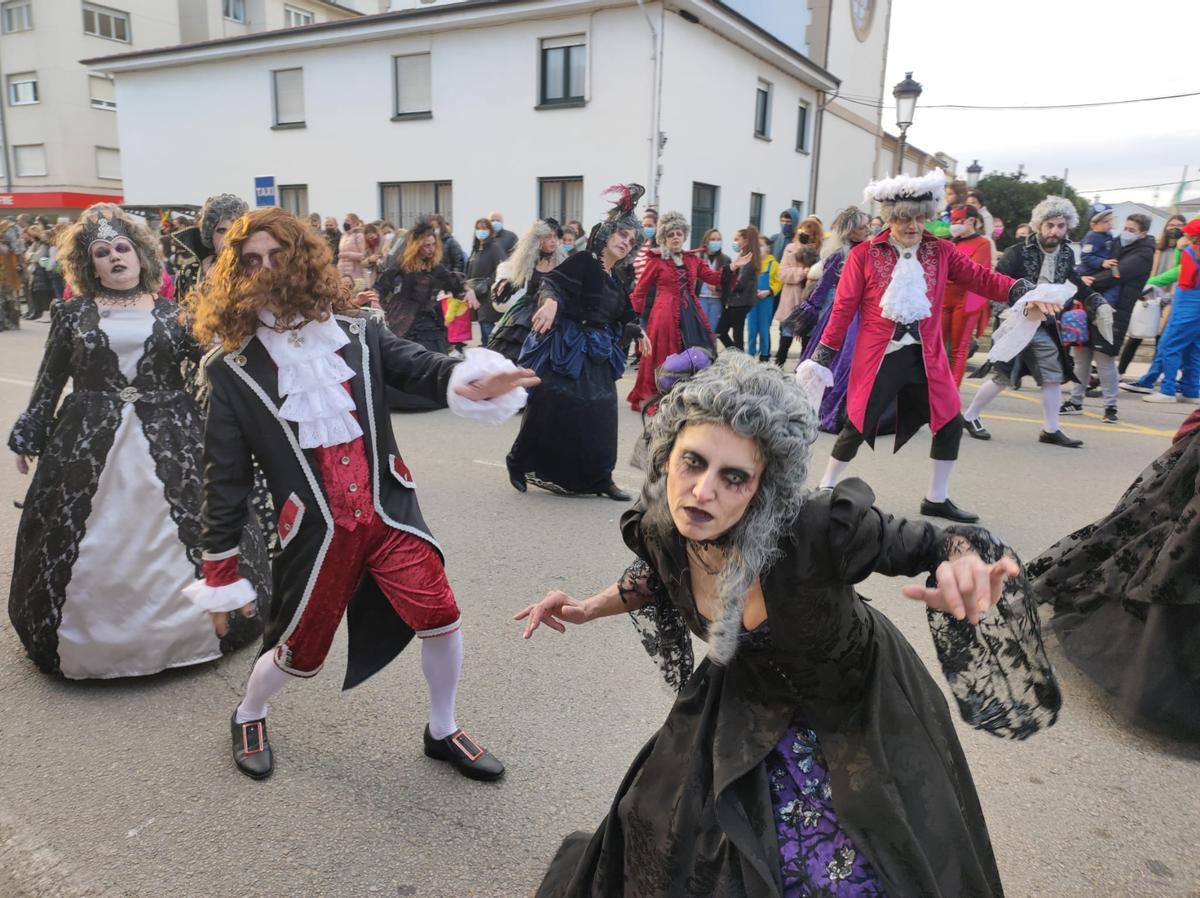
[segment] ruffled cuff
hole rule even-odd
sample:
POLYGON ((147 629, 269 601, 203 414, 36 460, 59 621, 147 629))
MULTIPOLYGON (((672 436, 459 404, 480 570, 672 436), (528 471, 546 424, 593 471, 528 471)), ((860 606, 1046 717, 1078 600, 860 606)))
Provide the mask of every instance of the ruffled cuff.
POLYGON ((447 392, 447 405, 454 414, 483 423, 498 424, 505 422, 523 408, 527 400, 527 393, 524 388, 518 387, 505 394, 486 401, 471 400, 458 394, 457 388, 474 382, 490 374, 516 369, 513 362, 497 352, 477 347, 466 350, 464 361, 455 366, 450 376, 447 392))
POLYGON ((251 583, 247 579, 240 578, 233 582, 220 586, 211 586, 205 581, 197 581, 184 588, 183 593, 194 605, 207 612, 226 612, 235 610, 255 601, 256 593, 251 583))

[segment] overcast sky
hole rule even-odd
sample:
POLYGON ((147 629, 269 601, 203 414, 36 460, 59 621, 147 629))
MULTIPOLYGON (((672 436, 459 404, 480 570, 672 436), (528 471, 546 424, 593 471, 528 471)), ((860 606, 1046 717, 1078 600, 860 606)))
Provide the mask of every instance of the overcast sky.
MULTIPOLYGON (((1189 165, 1188 179, 1200 178, 1200 97, 1077 110, 979 111, 921 108, 933 104, 1009 105, 1081 103, 1200 91, 1200 3, 1181 0, 975 0, 942 5, 923 0, 893 0, 883 127, 896 134, 892 88, 910 70, 923 89, 909 134, 910 142, 928 152, 944 151, 959 160, 960 174, 976 158, 987 172, 1016 170, 1022 162, 1029 176, 1060 175, 1069 168, 1069 183, 1089 199, 1100 188, 1104 201, 1154 202, 1155 188, 1116 191, 1103 189, 1172 182, 1158 189, 1158 204, 1168 206, 1185 164, 1189 165)), ((1200 195, 1200 179, 1186 186, 1185 197, 1200 195)))

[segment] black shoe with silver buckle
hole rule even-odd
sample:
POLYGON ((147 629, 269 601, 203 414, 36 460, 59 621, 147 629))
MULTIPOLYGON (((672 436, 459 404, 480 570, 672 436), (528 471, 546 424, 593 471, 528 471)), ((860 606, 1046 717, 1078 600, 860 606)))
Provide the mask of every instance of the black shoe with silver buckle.
POLYGON ((265 718, 239 723, 236 718, 236 709, 231 719, 232 750, 235 764, 242 773, 256 780, 266 779, 273 771, 273 755, 268 739, 265 718))
POLYGON ((961 523, 976 523, 979 519, 979 515, 960 508, 948 498, 941 502, 934 502, 926 498, 921 501, 920 513, 923 515, 943 518, 961 523))
POLYGON ((443 739, 433 739, 427 725, 424 732, 424 752, 426 756, 436 760, 448 762, 466 777, 481 781, 493 781, 502 777, 505 771, 504 765, 462 729, 443 739))
POLYGON ((991 435, 982 424, 979 419, 964 419, 965 427, 968 435, 975 439, 982 440, 991 440, 991 435))

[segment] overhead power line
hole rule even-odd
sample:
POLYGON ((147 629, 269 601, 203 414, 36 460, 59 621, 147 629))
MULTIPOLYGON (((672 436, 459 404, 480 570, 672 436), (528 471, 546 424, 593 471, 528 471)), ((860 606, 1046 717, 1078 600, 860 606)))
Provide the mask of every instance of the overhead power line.
MULTIPOLYGON (((979 110, 992 111, 1053 110, 1091 108, 1118 105, 1123 105, 1200 96, 1200 91, 1179 94, 1098 102, 1046 105, 979 105, 957 104, 920 104, 919 109, 930 109, 979 110)), ((840 95, 836 98, 855 104, 879 109, 888 108, 890 104, 884 104, 865 98, 856 98, 849 95, 840 95)))
POLYGON ((1177 186, 1181 184, 1187 184, 1196 183, 1200 178, 1181 181, 1171 181, 1154 184, 1135 185, 1120 187, 1094 188, 1080 189, 1076 191, 1081 194, 1093 194, 1109 192, 1116 192, 1125 190, 1146 189, 1169 186, 1177 186))

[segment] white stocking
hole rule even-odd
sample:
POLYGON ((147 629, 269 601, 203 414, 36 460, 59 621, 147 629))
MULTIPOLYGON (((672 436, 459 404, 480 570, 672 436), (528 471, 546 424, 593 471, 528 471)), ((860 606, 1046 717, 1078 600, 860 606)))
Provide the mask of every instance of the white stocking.
POLYGON ((293 677, 279 668, 274 661, 274 650, 262 655, 255 664, 247 684, 245 698, 236 711, 236 719, 239 724, 267 717, 269 699, 281 690, 293 677))
POLYGON ((932 502, 938 503, 946 501, 948 497, 948 482, 955 465, 955 460, 942 460, 932 459, 931 464, 931 475, 929 487, 926 498, 932 502))
POLYGON ((1059 417, 1062 400, 1061 384, 1046 384, 1041 387, 1041 396, 1043 408, 1044 424, 1044 431, 1049 434, 1053 434, 1059 430, 1059 417))
POLYGON ((454 734, 459 729, 455 720, 455 705, 463 655, 463 637, 460 629, 444 636, 430 637, 421 640, 421 666, 430 691, 430 710, 429 723, 430 735, 435 739, 442 739, 454 734))
POLYGON ((836 485, 838 481, 849 465, 850 461, 841 461, 831 457, 828 462, 826 470, 818 486, 822 489, 831 488, 836 485))
POLYGON ((1003 391, 1004 386, 993 380, 988 380, 980 387, 964 415, 965 420, 977 421, 983 409, 997 396, 1003 391))

